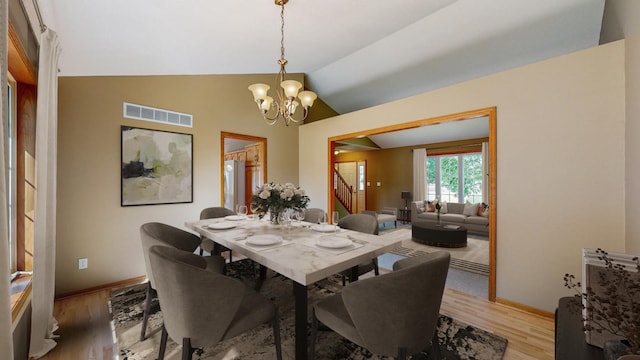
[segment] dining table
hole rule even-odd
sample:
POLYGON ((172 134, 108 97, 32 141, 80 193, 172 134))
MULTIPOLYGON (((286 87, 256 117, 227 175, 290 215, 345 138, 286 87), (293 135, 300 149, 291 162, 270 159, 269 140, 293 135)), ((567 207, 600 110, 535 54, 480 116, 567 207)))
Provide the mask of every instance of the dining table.
POLYGON ((308 358, 308 342, 307 333, 308 311, 307 289, 309 285, 343 271, 351 271, 350 281, 357 281, 357 266, 389 251, 400 245, 401 240, 396 237, 369 234, 343 229, 331 224, 314 224, 301 221, 294 221, 287 225, 275 225, 256 216, 231 215, 223 218, 199 220, 185 223, 186 227, 215 242, 260 264, 261 269, 269 269, 292 280, 295 306, 295 359, 299 360, 308 358))

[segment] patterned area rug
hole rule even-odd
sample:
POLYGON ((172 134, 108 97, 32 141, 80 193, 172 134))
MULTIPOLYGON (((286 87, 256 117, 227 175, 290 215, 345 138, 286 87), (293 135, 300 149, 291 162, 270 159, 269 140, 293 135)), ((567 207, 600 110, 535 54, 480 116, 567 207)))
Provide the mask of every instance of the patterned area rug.
POLYGON ((387 236, 395 239, 402 238, 402 245, 390 252, 395 254, 409 257, 416 256, 437 251, 448 251, 451 255, 451 267, 484 275, 489 275, 489 242, 487 238, 479 235, 468 234, 467 238, 468 246, 461 248, 450 248, 429 246, 412 240, 411 232, 411 228, 399 228, 397 229, 381 230, 380 235, 387 236))
MULTIPOLYGON (((139 341, 140 330, 144 305, 146 284, 141 284, 112 291, 109 304, 118 347, 120 360, 149 360, 157 358, 160 340, 162 316, 156 299, 147 330, 147 340, 139 341)), ((442 359, 503 359, 508 340, 442 315, 440 316, 438 333, 442 359)), ((218 360, 245 359, 276 359, 271 326, 264 325, 239 336, 194 354, 194 359, 218 360)), ((294 359, 294 303, 291 280, 273 273, 269 271, 260 292, 270 298, 278 305, 281 318, 281 331, 283 359, 294 359)), ((348 341, 331 331, 320 331, 316 347, 316 359, 383 359, 348 341)), ((308 297, 311 304, 342 289, 340 278, 336 276, 317 283, 309 287, 308 297)), ((169 339, 165 360, 181 359, 181 347, 169 339)), ((246 260, 233 262, 235 276, 252 272, 251 262, 246 260)), ((412 358, 423 360, 429 359, 429 353, 425 351, 412 358)))

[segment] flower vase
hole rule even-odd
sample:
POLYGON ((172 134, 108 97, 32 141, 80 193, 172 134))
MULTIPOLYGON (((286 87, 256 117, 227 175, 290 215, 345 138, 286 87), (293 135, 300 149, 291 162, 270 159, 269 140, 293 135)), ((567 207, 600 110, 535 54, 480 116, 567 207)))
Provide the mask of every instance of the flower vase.
POLYGON ((437 224, 439 225, 441 224, 440 213, 438 210, 437 215, 437 224))
POLYGON ((280 223, 281 217, 281 213, 274 211, 270 211, 270 223, 273 225, 279 225, 280 223))
POLYGON ((270 221, 272 225, 282 225, 286 223, 285 214, 285 210, 283 209, 277 209, 275 210, 270 210, 270 221))

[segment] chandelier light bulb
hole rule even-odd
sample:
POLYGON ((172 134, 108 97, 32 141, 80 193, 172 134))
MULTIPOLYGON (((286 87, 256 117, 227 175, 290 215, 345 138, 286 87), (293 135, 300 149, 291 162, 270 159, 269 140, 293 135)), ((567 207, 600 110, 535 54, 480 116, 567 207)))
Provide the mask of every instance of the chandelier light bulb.
POLYGON ((299 89, 303 86, 300 82, 293 80, 285 80, 280 84, 283 89, 285 93, 285 97, 288 99, 292 99, 296 97, 298 94, 299 89))
POLYGON ((267 91, 271 88, 268 85, 260 83, 256 83, 249 86, 248 89, 253 93, 254 101, 259 102, 257 101, 264 100, 265 100, 267 96, 267 91))
POLYGON ((312 106, 314 101, 317 99, 317 95, 314 92, 310 91, 303 91, 298 94, 298 96, 304 109, 307 109, 312 106))

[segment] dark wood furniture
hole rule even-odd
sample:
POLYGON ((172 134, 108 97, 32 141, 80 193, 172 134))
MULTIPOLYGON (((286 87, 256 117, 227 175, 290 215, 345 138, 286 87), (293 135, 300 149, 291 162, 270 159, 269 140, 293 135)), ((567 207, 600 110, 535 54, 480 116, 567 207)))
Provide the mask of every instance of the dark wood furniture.
POLYGON ((555 314, 555 360, 570 360, 577 359, 588 360, 595 359, 599 360, 604 358, 603 350, 585 342, 585 334, 582 327, 581 315, 581 311, 575 297, 564 297, 559 300, 559 304, 555 314))
POLYGON ((410 223, 411 221, 411 209, 398 209, 398 215, 397 213, 398 218, 397 220, 402 222, 405 223, 410 223))
POLYGON ((412 240, 432 246, 457 248, 467 246, 467 229, 463 226, 441 225, 423 221, 417 221, 412 224, 412 240))

